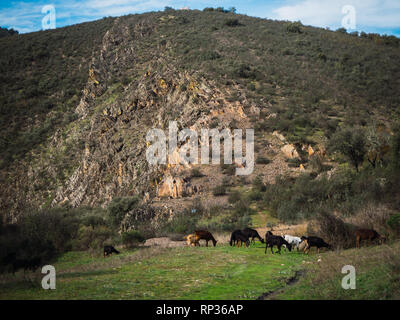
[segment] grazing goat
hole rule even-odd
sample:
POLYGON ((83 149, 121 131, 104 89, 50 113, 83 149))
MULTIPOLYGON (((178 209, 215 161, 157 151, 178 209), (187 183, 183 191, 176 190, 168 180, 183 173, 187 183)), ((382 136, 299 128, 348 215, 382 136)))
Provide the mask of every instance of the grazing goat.
POLYGON ((262 242, 260 243, 264 243, 264 239, 260 236, 256 230, 250 228, 246 228, 242 230, 242 234, 243 234, 249 238, 251 237, 251 242, 255 242, 255 240, 253 239, 257 238, 262 242))
POLYGON ((308 237, 302 236, 301 239, 303 241, 307 241, 306 244, 307 244, 304 250, 304 252, 305 254, 307 250, 307 254, 308 254, 312 246, 317 247, 318 253, 320 253, 320 248, 325 247, 329 249, 332 249, 332 246, 328 244, 321 238, 313 236, 308 237))
POLYGON ((111 255, 114 253, 118 254, 121 253, 112 246, 107 246, 109 245, 105 246, 104 247, 104 254, 103 252, 104 257, 111 255))
POLYGON ((249 245, 249 237, 244 234, 241 230, 236 230, 232 232, 230 240, 230 246, 232 246, 236 244, 237 247, 239 247, 239 243, 240 241, 240 246, 242 246, 244 242, 247 248, 249 245))
POLYGON ((200 246, 199 239, 199 237, 194 234, 190 234, 186 237, 186 241, 187 245, 192 246, 200 246))
POLYGON ((360 249, 360 245, 361 241, 365 240, 369 240, 370 245, 373 240, 379 240, 380 245, 381 244, 385 242, 386 242, 386 238, 377 233, 375 230, 371 229, 359 229, 355 232, 356 238, 356 247, 360 249))
POLYGON ((265 250, 265 255, 267 252, 267 248, 270 247, 271 251, 271 253, 275 253, 273 251, 273 246, 276 245, 278 249, 277 253, 281 254, 281 249, 282 245, 286 245, 290 252, 292 247, 283 237, 274 235, 273 236, 272 232, 268 231, 265 236, 265 241, 266 245, 265 250))
MULTIPOLYGON (((284 235, 283 237, 288 243, 292 245, 292 247, 296 247, 297 249, 297 251, 299 251, 299 247, 301 242, 302 242, 301 238, 299 237, 288 235, 284 235)), ((285 250, 286 252, 286 248, 285 246, 285 250)))
POLYGON ((215 248, 217 241, 209 231, 203 230, 198 230, 194 233, 197 237, 198 235, 199 240, 204 239, 202 240, 206 240, 206 245, 208 248, 208 241, 210 241, 210 239, 213 243, 213 245, 215 248))

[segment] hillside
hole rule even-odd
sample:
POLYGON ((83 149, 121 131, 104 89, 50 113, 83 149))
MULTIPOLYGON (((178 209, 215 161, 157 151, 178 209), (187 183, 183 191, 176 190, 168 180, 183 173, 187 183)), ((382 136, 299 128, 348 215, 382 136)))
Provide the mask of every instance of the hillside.
MULTIPOLYGON (((27 209, 58 207, 72 208, 85 206, 106 208, 113 198, 137 196, 152 207, 144 213, 152 219, 160 212, 165 215, 181 212, 197 198, 209 207, 228 205, 227 196, 216 197, 213 187, 224 185, 238 192, 248 191, 257 176, 261 177, 261 184, 273 184, 277 176, 297 177, 302 172, 319 173, 343 164, 345 157, 325 152, 330 142, 340 127, 375 129, 386 134, 385 140, 393 136, 395 123, 399 118, 400 58, 398 38, 366 34, 356 35, 304 26, 300 24, 261 19, 214 10, 184 11, 168 10, 107 19, 44 32, 10 36, 0 39, 1 65, 1 144, 0 207, 5 221, 14 221, 27 209), (229 166, 199 166, 194 174, 193 169, 182 166, 149 166, 145 157, 147 131, 152 128, 168 129, 168 121, 177 121, 179 128, 255 128, 257 165, 252 175, 241 179, 230 174, 229 166), (171 176, 180 184, 178 194, 171 194, 171 176), (323 155, 325 159, 311 162, 313 153, 323 155)), ((278 208, 270 208, 275 216, 278 208)))

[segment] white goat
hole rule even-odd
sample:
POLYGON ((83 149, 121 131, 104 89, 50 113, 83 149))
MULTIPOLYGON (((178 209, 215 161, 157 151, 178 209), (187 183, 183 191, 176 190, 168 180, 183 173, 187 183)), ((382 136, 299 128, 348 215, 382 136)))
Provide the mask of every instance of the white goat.
MULTIPOLYGON (((298 251, 299 249, 300 243, 302 242, 301 238, 294 236, 289 235, 285 235, 283 236, 286 241, 294 247, 296 247, 298 251)), ((286 250, 286 245, 285 247, 285 252, 286 250)))

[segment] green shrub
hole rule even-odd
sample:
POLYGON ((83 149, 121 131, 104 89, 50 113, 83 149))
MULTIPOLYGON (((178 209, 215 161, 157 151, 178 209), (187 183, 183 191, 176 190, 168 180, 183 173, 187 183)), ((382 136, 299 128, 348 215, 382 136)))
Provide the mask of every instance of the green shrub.
POLYGON ((226 174, 231 176, 235 174, 236 172, 236 168, 235 164, 221 164, 220 166, 223 174, 226 174))
POLYGON ((251 201, 258 201, 262 200, 263 196, 262 192, 261 192, 258 190, 252 190, 249 194, 248 196, 251 201))
POLYGON ((226 186, 224 185, 218 185, 220 186, 216 186, 213 190, 213 195, 216 196, 222 196, 226 195, 226 186))
POLYGON ((290 33, 302 33, 302 26, 301 22, 291 22, 286 24, 286 31, 290 33))
POLYGON ((241 24, 238 19, 230 18, 232 19, 227 19, 224 23, 226 26, 233 27, 241 26, 241 24))
POLYGON ((49 263, 58 254, 71 249, 71 240, 75 238, 78 230, 79 221, 74 214, 70 214, 64 209, 55 208, 57 209, 44 210, 21 214, 17 225, 5 227, 0 235, 0 271, 10 271, 10 265, 16 260, 23 260, 27 261, 36 260, 42 264, 49 263))
POLYGON ((202 214, 198 214, 197 211, 185 210, 174 215, 171 221, 170 221, 164 226, 162 231, 166 232, 168 234, 172 233, 186 235, 193 232, 196 228, 196 224, 202 214))
POLYGON ((239 191, 235 190, 235 191, 230 192, 228 199, 228 202, 232 204, 233 204, 241 200, 241 195, 239 191))
POLYGON ((271 163, 271 159, 270 161, 268 158, 261 156, 259 156, 256 161, 257 164, 266 164, 264 165, 271 163))
POLYGON ((118 228, 126 214, 127 213, 135 208, 136 208, 139 203, 139 198, 137 197, 125 197, 123 198, 114 198, 110 203, 107 208, 108 216, 110 222, 113 227, 118 228))
POLYGON ((392 215, 389 219, 388 218, 387 224, 390 228, 398 234, 400 233, 400 213, 392 215))
POLYGON ((203 175, 199 168, 193 168, 190 173, 190 175, 192 178, 196 178, 203 177, 203 175))
POLYGON ((266 186, 263 181, 261 176, 256 176, 258 177, 254 178, 252 185, 254 190, 260 192, 265 192, 266 190, 266 186))
POLYGON ((123 243, 125 247, 130 248, 137 246, 137 245, 142 243, 146 240, 145 239, 141 233, 140 235, 140 232, 136 230, 132 230, 122 234, 122 243, 123 243))
POLYGON ((286 162, 287 162, 289 167, 296 168, 298 168, 302 162, 299 158, 290 158, 292 159, 287 159, 286 162))
POLYGON ((94 228, 90 226, 82 226, 80 227, 76 238, 73 239, 72 244, 72 250, 78 250, 82 251, 90 249, 96 250, 102 248, 110 240, 113 235, 112 231, 108 226, 101 225, 94 228))
MULTIPOLYGON (((321 210, 318 215, 315 222, 317 227, 318 232, 313 231, 313 234, 322 237, 326 242, 334 247, 342 249, 354 247, 355 243, 354 234, 356 230, 356 226, 346 223, 341 219, 330 213, 324 210, 321 210)), ((310 230, 307 231, 310 233, 310 230)))
POLYGON ((92 227, 92 229, 93 229, 98 226, 105 225, 106 223, 105 219, 99 216, 94 215, 90 215, 86 217, 82 220, 83 225, 92 227))

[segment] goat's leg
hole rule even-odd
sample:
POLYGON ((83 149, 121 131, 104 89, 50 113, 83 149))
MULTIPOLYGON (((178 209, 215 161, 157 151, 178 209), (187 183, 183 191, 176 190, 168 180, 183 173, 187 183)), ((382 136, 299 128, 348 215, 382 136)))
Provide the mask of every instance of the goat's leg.
POLYGON ((270 246, 271 250, 271 253, 274 254, 273 249, 273 245, 270 246))

